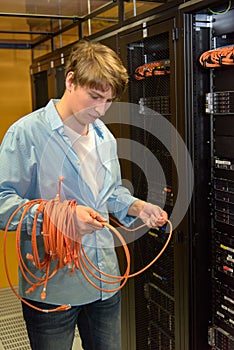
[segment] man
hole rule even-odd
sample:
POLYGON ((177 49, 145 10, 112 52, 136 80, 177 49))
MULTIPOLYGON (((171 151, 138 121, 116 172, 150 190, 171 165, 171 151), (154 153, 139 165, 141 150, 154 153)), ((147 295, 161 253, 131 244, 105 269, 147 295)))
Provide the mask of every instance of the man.
MULTIPOLYGON (((0 228, 4 229, 9 218, 16 208, 25 203, 36 198, 51 199, 56 197, 59 177, 63 177, 59 197, 61 201, 74 199, 77 203, 75 214, 76 229, 82 237, 82 243, 91 262, 103 273, 116 276, 119 272, 112 235, 102 223, 108 220, 109 213, 113 214, 122 224, 128 226, 139 216, 149 227, 165 225, 168 215, 159 207, 134 198, 127 189, 122 186, 115 139, 100 119, 112 102, 119 99, 127 86, 128 79, 127 72, 116 53, 109 48, 99 43, 80 41, 74 48, 67 63, 65 73, 65 92, 60 100, 51 100, 46 106, 22 118, 9 128, 4 138, 0 152, 0 228)), ((88 276, 99 288, 93 287, 79 269, 75 269, 73 276, 70 276, 69 267, 65 266, 56 273, 48 282, 46 298, 43 302, 40 296, 42 287, 36 288, 31 294, 26 294, 29 285, 20 272, 19 279, 20 295, 33 305, 45 310, 52 309, 58 305, 71 304, 71 309, 62 312, 44 313, 22 303, 24 315, 32 350, 68 350, 72 348, 75 327, 77 323, 84 350, 121 350, 120 293, 114 290, 119 283, 109 284, 107 276, 104 280, 97 279, 88 272, 88 276)), ((23 220, 21 234, 21 249, 26 265, 41 279, 45 271, 36 271, 32 263, 25 258, 26 254, 31 252, 31 240, 32 224, 38 205, 33 205, 23 220)), ((11 221, 10 230, 16 230, 22 212, 18 212, 11 221)), ((43 241, 38 228, 38 244, 43 257, 43 241)), ((43 214, 37 223, 43 222, 43 214)), ((94 271, 98 277, 100 272, 94 271)))

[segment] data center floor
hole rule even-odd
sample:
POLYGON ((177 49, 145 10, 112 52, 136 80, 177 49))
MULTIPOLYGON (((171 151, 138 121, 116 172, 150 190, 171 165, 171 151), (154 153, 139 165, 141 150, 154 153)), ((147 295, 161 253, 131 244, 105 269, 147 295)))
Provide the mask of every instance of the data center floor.
MULTIPOLYGON (((10 288, 0 289, 0 350, 29 350, 31 349, 27 335, 26 329, 22 314, 20 301, 16 297, 13 293, 10 288)), ((80 343, 80 339, 78 331, 76 331, 74 341, 73 350, 82 350, 80 343)))

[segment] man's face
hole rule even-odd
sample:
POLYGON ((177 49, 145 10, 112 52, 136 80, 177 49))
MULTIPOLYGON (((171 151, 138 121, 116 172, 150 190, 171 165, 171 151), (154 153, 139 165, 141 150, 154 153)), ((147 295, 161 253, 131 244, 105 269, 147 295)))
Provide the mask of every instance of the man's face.
POLYGON ((97 90, 93 88, 84 87, 78 86, 74 86, 71 91, 69 101, 70 99, 70 106, 72 109, 72 113, 78 122, 82 124, 87 124, 92 123, 98 118, 102 117, 110 106, 113 100, 113 93, 111 88, 105 91, 97 90))

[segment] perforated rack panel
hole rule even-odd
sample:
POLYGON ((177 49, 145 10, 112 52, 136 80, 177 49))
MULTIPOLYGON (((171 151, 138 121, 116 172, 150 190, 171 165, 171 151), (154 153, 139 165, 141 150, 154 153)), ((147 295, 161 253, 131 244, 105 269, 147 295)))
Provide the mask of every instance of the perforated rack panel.
MULTIPOLYGON (((159 263, 154 264, 148 271, 135 279, 136 321, 137 347, 138 350, 147 349, 151 350, 162 349, 175 349, 175 304, 174 295, 174 257, 173 244, 171 243, 161 258, 159 263), (146 321, 142 323, 142 318, 146 321)), ((157 117, 158 113, 167 119, 171 121, 170 88, 170 77, 168 65, 170 61, 169 52, 169 33, 165 32, 160 34, 131 43, 128 47, 128 62, 130 74, 130 102, 139 104, 139 112, 146 122, 157 123, 157 117), (159 75, 155 74, 149 75, 145 74, 145 78, 139 80, 135 78, 134 73, 139 67, 145 64, 158 61, 163 62, 167 62, 167 73, 159 75)), ((141 170, 133 165, 132 178, 135 190, 135 195, 146 200, 148 191, 155 191, 155 203, 162 206, 166 203, 166 210, 170 213, 173 206, 172 179, 172 160, 168 151, 156 137, 146 131, 132 128, 130 137, 145 146, 155 155, 163 169, 166 179, 166 183, 158 184, 155 178, 155 184, 149 184, 151 188, 148 187, 147 180, 141 170)), ((135 258, 134 265, 135 270, 139 270, 156 256, 165 243, 166 235, 163 231, 151 230, 134 243, 134 254, 135 258)))

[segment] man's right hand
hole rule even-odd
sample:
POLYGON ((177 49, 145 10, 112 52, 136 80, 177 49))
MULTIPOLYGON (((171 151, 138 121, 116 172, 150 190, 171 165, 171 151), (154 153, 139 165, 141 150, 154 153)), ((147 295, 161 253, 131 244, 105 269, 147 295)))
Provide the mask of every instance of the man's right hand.
POLYGON ((102 222, 106 222, 107 220, 101 215, 93 209, 89 207, 78 205, 77 204, 74 218, 75 226, 77 233, 81 235, 89 234, 97 230, 101 230, 103 227, 102 222))

